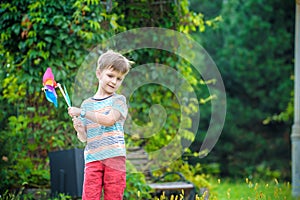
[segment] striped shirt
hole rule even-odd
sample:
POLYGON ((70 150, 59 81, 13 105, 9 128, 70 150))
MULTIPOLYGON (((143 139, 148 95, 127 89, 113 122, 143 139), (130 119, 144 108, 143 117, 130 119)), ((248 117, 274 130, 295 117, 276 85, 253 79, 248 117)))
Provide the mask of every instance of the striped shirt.
POLYGON ((82 119, 87 131, 87 142, 84 153, 85 157, 85 163, 96 161, 119 156, 126 156, 125 142, 124 137, 124 131, 123 126, 127 115, 127 111, 126 98, 122 95, 115 94, 103 99, 98 99, 90 98, 86 100, 82 103, 81 107, 87 111, 91 111, 97 113, 101 113, 107 115, 113 109, 114 109, 120 112, 121 116, 112 126, 104 126, 100 124, 94 122, 85 118, 82 119))

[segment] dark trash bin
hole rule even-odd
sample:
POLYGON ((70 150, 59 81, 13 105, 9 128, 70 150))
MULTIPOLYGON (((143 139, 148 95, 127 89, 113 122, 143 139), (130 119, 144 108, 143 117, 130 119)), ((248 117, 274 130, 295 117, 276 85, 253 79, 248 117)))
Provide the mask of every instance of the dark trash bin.
POLYGON ((69 195, 73 197, 81 197, 82 193, 82 189, 84 172, 84 150, 75 148, 74 149, 66 150, 51 152, 49 154, 50 164, 51 196, 55 196, 59 193, 63 193, 69 195))

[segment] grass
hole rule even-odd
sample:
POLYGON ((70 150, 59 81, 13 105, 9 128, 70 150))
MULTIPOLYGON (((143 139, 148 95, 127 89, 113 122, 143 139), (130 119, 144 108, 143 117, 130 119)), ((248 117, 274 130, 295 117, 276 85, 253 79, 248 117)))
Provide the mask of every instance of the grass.
MULTIPOLYGON (((289 182, 280 182, 276 179, 267 182, 265 181, 250 181, 249 179, 245 179, 245 181, 233 181, 229 179, 222 180, 220 179, 210 179, 211 187, 209 193, 209 198, 207 198, 207 194, 203 194, 203 196, 197 196, 194 200, 207 200, 205 199, 212 200, 300 200, 292 197, 291 192, 291 186, 289 182)), ((163 196, 159 198, 155 198, 155 200, 183 200, 183 194, 179 195, 170 197, 172 198, 167 198, 163 196)))
POLYGON ((209 199, 216 200, 278 200, 298 200, 300 199, 293 198, 291 194, 291 186, 289 182, 280 182, 276 179, 267 182, 263 181, 252 181, 246 178, 244 181, 233 181, 225 179, 225 180, 218 179, 216 180, 211 180, 210 182, 212 185, 211 191, 211 195, 209 199))
MULTIPOLYGON (((243 180, 219 179, 210 179, 209 181, 211 185, 209 193, 209 198, 207 198, 207 194, 205 193, 201 196, 196 196, 195 200, 300 200, 300 198, 297 199, 292 197, 291 192, 291 186, 289 182, 281 182, 276 179, 269 181, 255 181, 247 179, 243 180)), ((18 194, 11 194, 7 193, 2 195, 0 193, 0 200, 20 200, 33 199, 29 197, 31 196, 21 194, 22 192, 18 194)), ((167 197, 163 195, 158 197, 152 199, 159 200, 184 200, 184 193, 183 190, 181 194, 175 196, 167 197)), ((62 194, 57 198, 52 198, 52 200, 63 200, 71 198, 62 194)))

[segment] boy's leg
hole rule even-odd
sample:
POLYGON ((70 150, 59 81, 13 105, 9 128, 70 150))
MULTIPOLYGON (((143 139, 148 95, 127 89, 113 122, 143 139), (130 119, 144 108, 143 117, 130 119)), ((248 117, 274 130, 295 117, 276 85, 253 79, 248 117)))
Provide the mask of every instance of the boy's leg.
POLYGON ((104 177, 104 200, 122 200, 123 198, 124 191, 126 186, 126 168, 125 157, 116 157, 107 159, 103 162, 105 168, 104 177))
POLYGON ((103 165, 101 162, 97 161, 93 162, 91 162, 86 164, 85 166, 84 177, 83 189, 82 200, 100 200, 102 194, 103 178, 103 171, 104 173, 103 165))

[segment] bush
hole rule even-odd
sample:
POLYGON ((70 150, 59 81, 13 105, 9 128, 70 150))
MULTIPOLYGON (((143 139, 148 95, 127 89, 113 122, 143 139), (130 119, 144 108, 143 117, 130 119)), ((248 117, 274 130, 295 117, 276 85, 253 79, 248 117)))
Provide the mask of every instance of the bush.
POLYGON ((150 199, 151 197, 150 193, 151 189, 148 185, 147 186, 145 175, 141 173, 138 173, 134 166, 128 161, 127 162, 127 170, 128 172, 126 176, 126 188, 124 194, 124 198, 127 199, 150 199))

